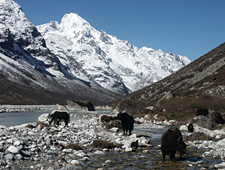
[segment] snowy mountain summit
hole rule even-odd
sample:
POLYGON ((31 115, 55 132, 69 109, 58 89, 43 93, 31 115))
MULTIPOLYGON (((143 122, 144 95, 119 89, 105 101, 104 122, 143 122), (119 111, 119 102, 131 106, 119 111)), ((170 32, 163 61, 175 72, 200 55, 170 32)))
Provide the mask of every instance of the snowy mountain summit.
POLYGON ((75 13, 65 14, 60 23, 54 21, 37 27, 45 39, 47 47, 51 50, 52 53, 56 54, 63 65, 67 67, 68 72, 74 76, 84 80, 84 73, 89 80, 85 79, 85 81, 94 81, 104 88, 121 93, 125 93, 137 90, 143 87, 151 84, 165 77, 191 62, 187 57, 176 55, 172 53, 165 53, 160 50, 155 51, 151 48, 144 47, 138 48, 124 40, 119 40, 117 37, 110 35, 103 31, 99 31, 94 28, 85 20, 76 14, 75 13), (76 70, 78 66, 83 70, 82 74, 76 70))
POLYGON ((64 102, 68 99, 73 100, 88 100, 100 104, 105 104, 110 102, 123 95, 141 88, 159 80, 191 62, 185 57, 171 53, 164 53, 160 50, 156 51, 148 47, 139 48, 135 47, 127 41, 121 40, 103 31, 99 31, 94 28, 86 21, 75 13, 66 14, 59 23, 55 21, 36 27, 27 19, 22 9, 18 4, 11 0, 0 0, 0 81, 2 82, 0 88, 0 103, 15 103, 19 104, 30 103, 47 103, 64 102))
POLYGON ((93 80, 91 82, 91 77, 84 77, 88 75, 75 60, 70 60, 75 68, 67 68, 54 53, 52 53, 46 45, 46 41, 37 29, 26 17, 20 6, 12 0, 0 0, 0 80, 1 84, 0 89, 0 104, 41 104, 66 103, 67 100, 86 100, 91 101, 95 104, 106 104, 111 101, 120 96, 120 94, 110 91, 100 86, 93 80), (82 74, 83 79, 78 78, 69 73, 70 69, 79 73, 82 74))
POLYGON ((18 4, 13 1, 9 0, 0 0, 0 33, 1 37, 0 39, 1 51, 5 54, 7 54, 10 58, 15 59, 21 59, 25 61, 31 65, 36 67, 39 71, 45 74, 52 76, 56 73, 64 76, 64 73, 62 71, 62 67, 63 67, 56 56, 50 52, 50 51, 46 46, 45 40, 37 29, 26 17, 21 8, 18 4))

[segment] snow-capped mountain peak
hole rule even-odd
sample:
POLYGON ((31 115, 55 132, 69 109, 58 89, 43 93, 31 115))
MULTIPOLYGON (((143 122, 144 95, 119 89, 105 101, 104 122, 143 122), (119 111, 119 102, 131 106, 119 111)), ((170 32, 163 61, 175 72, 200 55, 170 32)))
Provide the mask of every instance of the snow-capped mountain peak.
POLYGON ((82 33, 88 37, 87 33, 88 34, 89 34, 91 29, 93 29, 88 22, 75 13, 68 13, 70 14, 65 14, 61 20, 61 22, 59 23, 56 21, 52 21, 49 23, 42 25, 38 26, 41 31, 42 29, 42 33, 48 32, 51 31, 57 31, 64 34, 69 37, 71 38, 75 37, 73 36, 79 33, 82 33))
POLYGON ((70 13, 65 15, 64 15, 61 21, 60 27, 62 32, 65 31, 69 30, 73 30, 77 32, 87 28, 88 27, 90 27, 90 24, 85 20, 75 13, 70 13))
MULTIPOLYGON (((60 58, 50 51, 46 45, 46 41, 34 25, 27 19, 20 6, 15 2, 11 0, 0 0, 0 79, 1 83, 0 90, 0 104, 46 104, 59 102, 65 104, 67 100, 87 100, 97 104, 105 104, 117 98, 120 94, 107 90, 96 83, 92 76, 89 75, 76 60, 76 59, 66 55, 66 51, 62 52, 68 48, 65 48, 69 41, 65 39, 60 39, 60 37, 56 37, 63 46, 60 47, 60 44, 55 44, 55 49, 61 48, 62 54, 60 58), (64 63, 68 63, 68 65, 64 65, 64 63)), ((46 32, 52 31, 53 32, 60 32, 60 26, 63 27, 57 22, 54 21, 49 23, 46 32)), ((71 28, 67 30, 73 30, 71 28)))
POLYGON ((126 93, 129 91, 133 91, 155 82, 167 76, 173 72, 186 65, 191 61, 184 56, 176 55, 172 53, 165 53, 161 50, 156 51, 151 48, 143 47, 139 49, 127 41, 125 40, 120 40, 116 37, 108 34, 104 31, 99 31, 94 28, 85 20, 75 13, 65 14, 60 23, 53 23, 53 22, 38 26, 38 29, 42 34, 46 40, 47 47, 55 54, 59 57, 61 62, 68 67, 70 71, 73 75, 82 79, 82 74, 76 74, 71 68, 72 63, 70 60, 75 60, 79 63, 81 68, 98 84, 105 88, 122 93, 126 93), (143 83, 148 76, 148 83, 143 83))
POLYGON ((21 28, 18 30, 24 31, 26 28, 27 27, 31 26, 24 14, 21 8, 18 4, 13 1, 9 0, 0 0, 0 7, 2 10, 1 9, 0 14, 1 20, 8 19, 5 23, 8 27, 13 27, 12 31, 13 30, 17 30, 17 28, 21 28), (9 17, 12 16, 14 17, 9 17), (15 24, 16 23, 18 24, 15 24))

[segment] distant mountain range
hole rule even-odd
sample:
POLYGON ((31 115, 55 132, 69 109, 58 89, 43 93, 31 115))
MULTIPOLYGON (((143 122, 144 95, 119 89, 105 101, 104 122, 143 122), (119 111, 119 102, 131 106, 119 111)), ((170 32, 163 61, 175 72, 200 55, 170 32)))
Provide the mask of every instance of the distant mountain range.
POLYGON ((191 62, 189 59, 183 56, 175 55, 172 53, 164 53, 160 50, 156 51, 151 48, 144 47, 140 49, 129 43, 128 41, 120 40, 114 36, 110 35, 103 31, 98 31, 92 27, 89 23, 75 13, 65 14, 60 23, 54 21, 37 27, 46 41, 47 47, 50 49, 52 53, 56 54, 72 76, 77 77, 86 81, 94 81, 101 86, 110 90, 125 94, 131 91, 134 91, 159 80, 165 77, 191 62), (80 67, 79 71, 75 70, 78 66, 80 67))
POLYGON ((0 91, 0 104, 42 104, 59 102, 64 104, 67 99, 72 99, 89 100, 96 104, 106 104, 125 94, 136 90, 153 83, 165 77, 191 62, 186 57, 169 53, 163 53, 161 50, 155 51, 153 49, 144 47, 140 49, 132 45, 127 41, 119 40, 114 36, 106 34, 104 31, 98 31, 89 25, 89 23, 74 13, 66 14, 62 19, 61 24, 55 21, 36 27, 27 19, 20 6, 12 0, 0 0, 0 78, 1 82, 0 91))

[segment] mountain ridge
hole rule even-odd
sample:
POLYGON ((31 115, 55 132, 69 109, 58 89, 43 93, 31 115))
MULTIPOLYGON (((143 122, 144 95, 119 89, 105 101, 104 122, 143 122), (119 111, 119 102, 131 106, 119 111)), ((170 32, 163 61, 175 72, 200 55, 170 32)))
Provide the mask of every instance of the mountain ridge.
POLYGON ((118 40, 114 35, 109 35, 105 32, 96 30, 85 20, 75 13, 71 13, 69 14, 65 14, 60 23, 53 21, 49 23, 37 26, 38 30, 42 33, 46 40, 47 45, 51 51, 59 56, 65 56, 65 58, 59 57, 62 61, 68 56, 75 58, 82 65, 80 66, 90 74, 97 83, 106 88, 107 86, 110 90, 126 93, 129 91, 134 91, 142 87, 133 88, 133 84, 140 84, 139 81, 144 80, 149 74, 152 78, 152 81, 155 82, 168 75, 187 64, 191 61, 184 56, 175 55, 172 53, 164 53, 160 50, 155 51, 151 48, 143 47, 139 49, 125 40, 118 40), (118 89, 112 88, 116 85, 118 89), (120 86, 117 86, 119 82, 120 86), (62 43, 58 42, 61 40, 62 43))
POLYGON ((76 100, 82 99, 83 100, 90 100, 96 104, 106 104, 109 102, 122 95, 103 88, 91 81, 87 82, 78 78, 71 76, 66 67, 61 63, 56 55, 52 53, 47 47, 44 39, 37 29, 25 16, 20 6, 12 0, 0 0, 0 29, 0 36, 1 34, 0 43, 0 71, 1 83, 0 90, 1 94, 0 99, 0 104, 50 104, 59 102, 65 104, 67 99, 76 100))
POLYGON ((145 77, 157 74, 153 72, 160 68, 167 71, 160 72, 160 76, 151 76, 150 83, 159 79, 163 76, 171 73, 191 61, 185 57, 168 53, 164 53, 160 50, 155 52, 153 49, 144 47, 139 49, 131 44, 127 41, 118 39, 114 36, 106 34, 103 30, 100 32, 96 30, 85 20, 78 15, 73 13, 67 14, 62 18, 62 24, 54 21, 42 26, 36 27, 27 19, 22 9, 18 4, 11 0, 0 0, 0 56, 0 77, 2 81, 0 89, 1 94, 0 99, 0 103, 18 104, 25 103, 33 104, 64 102, 68 99, 75 100, 89 100, 97 104, 106 104, 140 87, 132 87, 137 82, 136 86, 140 85, 139 80, 144 81, 141 85, 145 86, 145 77), (146 59, 146 54, 152 54, 152 62, 146 59), (138 57, 137 53, 141 53, 144 57, 138 57), (72 22, 71 18, 77 21, 72 22), (55 37, 52 40, 51 36, 55 37))
POLYGON ((186 66, 175 72, 169 76, 153 84, 142 89, 127 95, 116 101, 112 103, 113 108, 122 111, 126 110, 127 111, 134 114, 140 113, 152 113, 166 116, 170 119, 173 117, 170 115, 176 115, 180 117, 186 118, 191 115, 193 116, 196 115, 197 109, 208 109, 221 112, 224 112, 225 108, 225 99, 224 101, 225 93, 225 43, 224 43, 200 57, 186 66))

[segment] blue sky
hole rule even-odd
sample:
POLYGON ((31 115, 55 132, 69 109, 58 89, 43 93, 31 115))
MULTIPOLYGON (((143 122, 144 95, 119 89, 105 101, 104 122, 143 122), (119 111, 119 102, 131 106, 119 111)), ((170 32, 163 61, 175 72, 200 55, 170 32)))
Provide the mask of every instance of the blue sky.
POLYGON ((89 22, 92 26, 98 30, 103 30, 107 33, 113 35, 122 40, 127 40, 132 44, 140 48, 144 46, 152 48, 156 50, 160 49, 165 52, 171 52, 186 56, 192 61, 208 52, 214 48, 225 42, 225 0, 15 0, 22 8, 28 19, 35 25, 40 25, 55 20, 60 22, 61 18, 67 13, 73 12, 76 13, 89 22))

